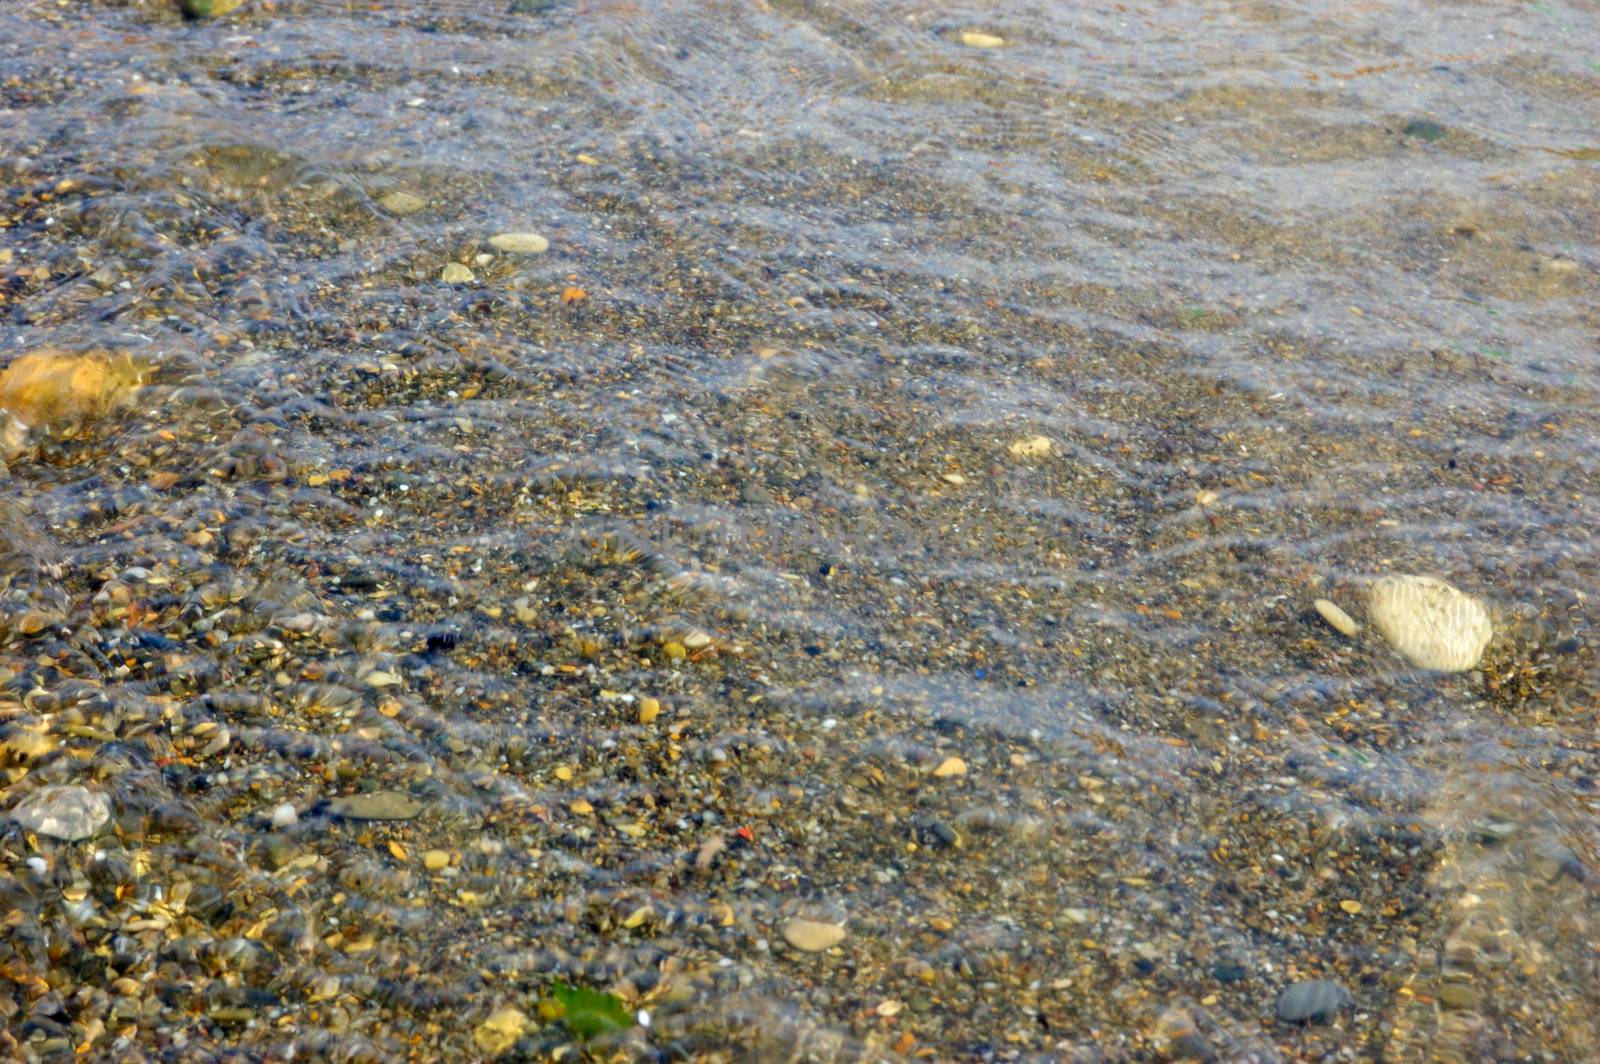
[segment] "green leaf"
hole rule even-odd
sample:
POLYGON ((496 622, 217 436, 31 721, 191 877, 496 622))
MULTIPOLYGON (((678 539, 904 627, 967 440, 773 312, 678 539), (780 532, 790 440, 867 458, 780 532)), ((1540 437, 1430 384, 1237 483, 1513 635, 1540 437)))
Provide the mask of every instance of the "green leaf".
POLYGON ((613 994, 572 987, 557 981, 551 988, 549 998, 562 1021, 569 1031, 584 1040, 606 1033, 625 1030, 634 1025, 634 1016, 619 997, 613 994))

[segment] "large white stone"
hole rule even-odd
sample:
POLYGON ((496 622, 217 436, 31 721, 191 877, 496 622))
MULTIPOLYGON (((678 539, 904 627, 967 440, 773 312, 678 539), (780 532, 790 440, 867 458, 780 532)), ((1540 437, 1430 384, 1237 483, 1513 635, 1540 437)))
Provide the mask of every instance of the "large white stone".
POLYGON ((55 785, 45 787, 26 796, 11 811, 10 816, 26 829, 34 833, 68 841, 74 841, 90 837, 110 819, 110 804, 104 795, 76 785, 55 785))
POLYGON ((1449 672, 1465 671, 1476 667, 1493 634, 1491 619, 1482 603, 1447 583, 1432 577, 1409 575, 1391 575, 1375 580, 1368 592, 1368 608, 1372 624, 1396 651, 1418 668, 1449 672))

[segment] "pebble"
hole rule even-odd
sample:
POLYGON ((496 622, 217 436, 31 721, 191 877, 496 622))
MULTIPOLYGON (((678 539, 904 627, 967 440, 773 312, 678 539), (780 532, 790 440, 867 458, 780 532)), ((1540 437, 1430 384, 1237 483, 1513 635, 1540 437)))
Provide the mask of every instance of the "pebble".
POLYGON ((399 216, 407 216, 421 211, 427 206, 426 201, 411 193, 399 190, 395 190, 387 193, 380 198, 379 203, 386 211, 399 216))
POLYGON ((934 769, 932 773, 934 777, 943 778, 962 776, 966 774, 967 767, 963 759, 951 755, 942 761, 934 769))
POLYGON ((511 253, 537 254, 545 252, 549 246, 549 241, 543 236, 534 232, 507 232, 493 235, 488 242, 498 250, 511 253))
POLYGON ((78 785, 55 785, 45 787, 23 798, 11 811, 11 817, 24 828, 34 833, 68 841, 74 841, 90 837, 110 819, 110 805, 105 796, 78 785))
POLYGON ((522 1035, 529 1025, 529 1018, 516 1007, 506 1006, 494 1011, 475 1029, 473 1037, 477 1046, 487 1054, 498 1055, 510 1049, 522 1035))
POLYGON ((979 31, 968 30, 960 32, 959 39, 967 47, 989 49, 1002 48, 1005 44, 1005 40, 999 36, 979 31))
POLYGON ((407 794, 394 791, 378 791, 368 793, 339 797, 328 802, 326 809, 331 816, 355 820, 405 820, 415 818, 423 808, 421 802, 407 794))
POLYGON ((474 279, 474 275, 470 269, 464 265, 452 262, 444 265, 439 278, 446 283, 456 284, 461 283, 471 283, 474 279))
POLYGON ((1311 1022, 1324 1022, 1351 1002, 1351 995, 1340 983, 1330 980, 1310 980, 1293 984, 1284 989, 1277 1000, 1276 1015, 1280 1021, 1292 1023, 1311 1022))
POLYGON ((1014 441, 1008 447, 1008 451, 1013 457, 1022 458, 1037 458, 1050 456, 1054 449, 1053 441, 1048 436, 1038 435, 1033 437, 1014 441))
POLYGON ((71 354, 49 349, 40 349, 20 355, 0 372, 0 407, 30 425, 103 416, 140 389, 146 372, 128 356, 99 351, 71 354))
POLYGON ((1360 625, 1353 620, 1344 610, 1330 600, 1323 598, 1314 599, 1313 605, 1320 616, 1332 627, 1343 635, 1353 638, 1360 632, 1360 625))
POLYGON ((1438 1000, 1444 1008, 1452 1010, 1470 1010, 1478 1008, 1482 1004, 1483 994, 1470 984, 1458 982, 1448 982, 1441 987, 1438 994, 1438 1000))
POLYGON ((1447 672, 1468 671, 1477 665, 1494 632, 1486 608, 1478 601, 1437 578, 1412 575, 1390 575, 1375 581, 1369 590, 1368 607, 1372 623, 1395 650, 1418 668, 1447 672))
POLYGON ((450 864, 450 854, 443 850, 429 850, 423 854, 424 867, 429 871, 441 871, 450 864))
POLYGON ((270 817, 272 826, 276 829, 282 829, 295 825, 298 821, 298 815, 294 805, 287 803, 282 803, 272 809, 270 817))
POLYGON ((783 927, 783 937, 793 947, 804 952, 820 952, 831 948, 843 941, 846 936, 846 930, 842 925, 800 918, 790 918, 783 927))
POLYGON ((646 696, 639 701, 637 713, 637 719, 640 724, 648 724, 652 722, 659 716, 661 709, 660 701, 653 697, 646 696))
POLYGON ((179 7, 187 17, 196 19, 209 18, 224 15, 240 7, 244 0, 179 0, 179 7))

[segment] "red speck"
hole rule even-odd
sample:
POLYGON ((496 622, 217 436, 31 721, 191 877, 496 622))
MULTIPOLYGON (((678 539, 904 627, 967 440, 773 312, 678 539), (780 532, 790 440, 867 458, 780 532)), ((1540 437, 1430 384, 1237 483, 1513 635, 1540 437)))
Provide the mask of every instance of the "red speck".
POLYGON ((753 833, 748 826, 741 826, 733 833, 747 842, 753 840, 753 833))

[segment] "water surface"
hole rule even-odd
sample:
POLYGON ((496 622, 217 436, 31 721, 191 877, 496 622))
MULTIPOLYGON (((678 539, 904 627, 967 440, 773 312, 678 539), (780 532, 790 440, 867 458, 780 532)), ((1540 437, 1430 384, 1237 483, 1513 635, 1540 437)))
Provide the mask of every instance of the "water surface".
POLYGON ((13 3, 0 12, 0 351, 113 349, 149 362, 152 382, 116 417, 40 433, 9 468, 3 700, 8 806, 45 783, 79 782, 113 798, 114 822, 89 843, 4 835, 6 1053, 25 1060, 72 1048, 101 1059, 481 1059, 478 1026, 505 1005, 531 1020, 508 1055, 546 1060, 574 1039, 536 1007, 554 979, 612 992, 651 1020, 592 1049, 638 1059, 823 1060, 1590 1060, 1600 1053, 1596 959, 1597 463, 1598 12, 1584 3, 1030 3, 822 2, 276 3, 197 23, 150 3, 13 3), (1345 640, 1310 609, 1327 595, 1361 618, 1364 581, 1385 571, 1434 574, 1491 603, 1499 634, 1478 671, 1419 675, 1371 635, 1345 640), (1353 1000, 1326 1025, 1276 1019, 1284 987, 1335 979, 1353 1000), (339 818, 341 797, 404 794, 422 809, 408 821, 339 818), (845 927, 831 951, 801 952, 783 934, 793 917, 845 927), (492 235, 537 231, 547 252, 502 253, 492 235))

